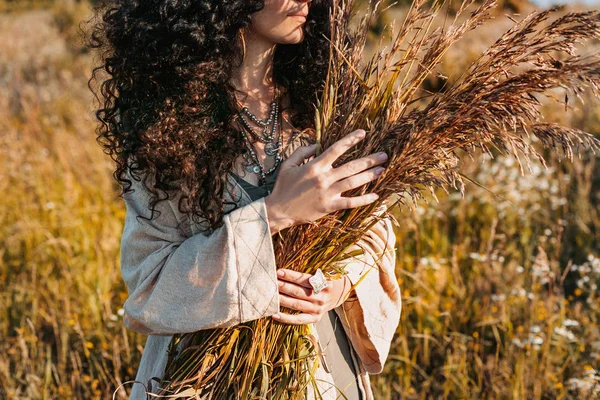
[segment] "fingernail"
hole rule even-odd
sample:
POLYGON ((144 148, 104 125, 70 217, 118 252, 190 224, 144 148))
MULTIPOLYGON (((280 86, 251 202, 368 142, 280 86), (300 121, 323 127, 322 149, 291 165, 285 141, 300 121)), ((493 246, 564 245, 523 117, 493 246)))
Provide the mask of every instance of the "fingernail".
POLYGON ((285 274, 284 271, 280 270, 277 271, 277 276, 280 277, 284 277, 285 274))
POLYGON ((276 320, 279 320, 280 319, 280 315, 279 314, 276 314, 272 315, 272 318, 276 320))
POLYGON ((375 174, 377 175, 381 175, 385 169, 386 168, 380 167, 379 167, 375 169, 375 174))
POLYGON ((373 193, 369 195, 369 200, 373 201, 372 202, 377 200, 380 197, 377 194, 373 193))
POLYGON ((382 161, 384 161, 388 159, 388 155, 384 152, 381 152, 377 154, 377 160, 382 161))
POLYGON ((359 138, 361 138, 365 137, 366 133, 367 132, 362 129, 357 130, 357 133, 356 133, 359 138))

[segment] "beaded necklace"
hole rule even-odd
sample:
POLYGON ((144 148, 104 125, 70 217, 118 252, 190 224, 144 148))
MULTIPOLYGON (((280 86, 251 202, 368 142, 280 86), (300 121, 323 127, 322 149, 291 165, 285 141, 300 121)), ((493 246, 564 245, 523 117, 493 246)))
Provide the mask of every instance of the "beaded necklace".
POLYGON ((270 106, 269 116, 266 120, 262 120, 248 110, 247 106, 242 108, 238 115, 242 127, 246 146, 248 151, 243 154, 244 160, 243 164, 246 170, 259 176, 259 186, 266 186, 266 177, 274 172, 282 162, 283 158, 281 154, 282 144, 282 136, 281 132, 275 137, 279 127, 279 98, 277 98, 277 88, 275 87, 274 94, 274 98, 270 106), (274 157, 274 165, 266 171, 256 155, 256 150, 252 142, 249 137, 250 134, 256 140, 264 144, 265 154, 270 157, 274 157), (252 128, 246 116, 263 130, 259 134, 252 128))

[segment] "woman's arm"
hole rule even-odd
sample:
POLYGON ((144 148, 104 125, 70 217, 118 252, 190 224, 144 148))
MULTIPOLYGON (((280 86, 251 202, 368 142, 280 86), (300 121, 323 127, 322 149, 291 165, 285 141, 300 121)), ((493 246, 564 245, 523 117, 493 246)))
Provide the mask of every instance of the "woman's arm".
POLYGON ((158 335, 189 332, 207 328, 231 326, 277 313, 279 305, 275 259, 271 235, 292 225, 313 221, 333 211, 370 204, 378 198, 373 193, 344 198, 340 194, 376 179, 384 168, 374 167, 386 161, 387 154, 373 154, 333 168, 334 161, 365 137, 365 130, 357 130, 339 140, 317 157, 305 163, 316 152, 316 146, 304 146, 297 149, 282 165, 273 192, 265 198, 236 209, 223 217, 223 225, 207 236, 200 234, 185 237, 177 229, 178 222, 175 210, 177 199, 162 201, 155 206, 161 215, 149 221, 138 216, 150 217, 148 190, 139 182, 132 179, 134 191, 124 195, 127 211, 121 246, 121 264, 122 274, 130 292, 124 307, 126 312, 125 323, 131 330, 158 335))
POLYGON ((279 309, 275 258, 264 200, 260 199, 237 209, 224 216, 223 226, 206 235, 200 233, 186 238, 177 228, 178 222, 173 208, 177 203, 170 200, 162 201, 155 206, 160 214, 150 221, 137 216, 149 217, 149 191, 139 182, 131 178, 134 191, 124 194, 127 211, 121 243, 121 269, 123 278, 129 289, 129 296, 124 305, 125 314, 124 321, 128 328, 145 334, 162 335, 190 332, 202 329, 231 326, 277 313, 279 309))
POLYGON ((395 274, 395 238, 391 218, 384 218, 374 225, 351 250, 362 248, 364 253, 346 262, 346 271, 355 288, 349 299, 335 309, 343 324, 350 341, 367 371, 372 374, 380 373, 388 355, 392 339, 399 322, 401 310, 401 293, 395 274))
POLYGON ((390 217, 382 219, 363 235, 361 239, 346 251, 349 253, 362 248, 363 254, 340 261, 347 273, 343 279, 331 281, 329 285, 318 294, 314 293, 308 280, 312 275, 286 269, 278 270, 279 277, 280 305, 301 312, 296 314, 279 313, 272 316, 276 320, 290 324, 304 324, 318 322, 327 311, 333 308, 342 321, 345 330, 367 372, 374 374, 382 371, 384 363, 387 357, 392 339, 399 321, 401 309, 401 293, 394 273, 395 263, 395 238, 390 217), (350 296, 343 301, 348 291, 350 296), (350 291, 350 286, 354 286, 354 290, 350 291))

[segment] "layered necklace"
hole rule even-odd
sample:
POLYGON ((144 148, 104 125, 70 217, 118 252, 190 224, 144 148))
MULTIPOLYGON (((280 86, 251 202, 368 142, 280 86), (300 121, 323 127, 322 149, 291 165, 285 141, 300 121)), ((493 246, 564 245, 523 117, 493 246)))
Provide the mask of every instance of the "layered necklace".
POLYGON ((277 136, 279 124, 279 100, 277 96, 277 91, 276 89, 273 100, 271 103, 267 120, 262 120, 249 111, 247 107, 243 107, 238 114, 239 119, 243 128, 242 133, 244 134, 245 142, 248 152, 243 154, 244 160, 243 164, 246 170, 259 176, 259 186, 264 186, 266 183, 266 177, 274 172, 281 163, 283 158, 281 154, 282 144, 282 136, 280 132, 277 136), (274 157, 274 163, 271 168, 265 169, 257 157, 255 148, 253 144, 256 140, 264 144, 265 154, 270 157, 274 157), (258 132, 251 126, 250 121, 259 127, 258 132))

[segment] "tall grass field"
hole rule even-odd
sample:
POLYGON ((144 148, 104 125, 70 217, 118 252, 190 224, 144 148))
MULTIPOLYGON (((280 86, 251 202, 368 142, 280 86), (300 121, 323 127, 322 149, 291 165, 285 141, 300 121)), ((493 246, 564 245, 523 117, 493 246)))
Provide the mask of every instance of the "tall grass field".
MULTIPOLYGON (((397 209, 397 275, 403 298, 402 318, 383 374, 371 376, 377 399, 600 399, 600 155, 585 153, 571 162, 548 155, 548 169, 537 163, 522 176, 517 160, 501 156, 481 156, 466 162, 462 172, 470 180, 463 199, 459 192, 441 192, 414 206, 397 209)), ((122 323, 122 304, 128 295, 119 272, 119 246, 126 209, 112 175, 112 164, 95 140, 94 99, 86 83, 97 60, 82 44, 77 25, 90 17, 91 6, 87 1, 0 1, 0 339, 0 399, 112 399, 126 399, 131 386, 121 384, 134 378, 146 337, 127 330, 122 323)), ((444 58, 439 73, 449 77, 458 76, 475 57, 514 23, 501 13, 486 28, 466 37, 444 58)), ((600 109, 584 95, 583 102, 570 101, 570 111, 549 102, 544 111, 547 120, 561 122, 600 136, 600 109)), ((385 20, 402 17, 403 8, 392 8, 384 14, 385 20)), ((599 43, 587 44, 586 52, 600 49, 599 43)), ((426 83, 433 89, 440 84, 434 78, 426 83)), ((374 38, 386 30, 373 27, 374 38)))

